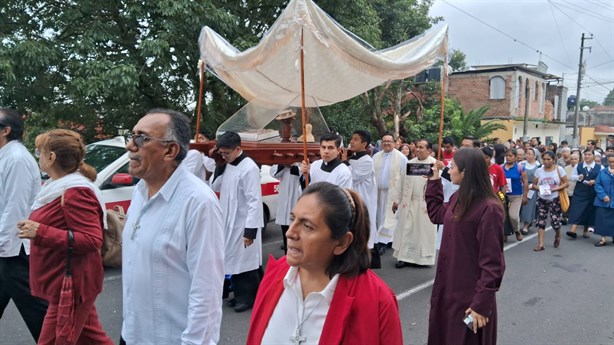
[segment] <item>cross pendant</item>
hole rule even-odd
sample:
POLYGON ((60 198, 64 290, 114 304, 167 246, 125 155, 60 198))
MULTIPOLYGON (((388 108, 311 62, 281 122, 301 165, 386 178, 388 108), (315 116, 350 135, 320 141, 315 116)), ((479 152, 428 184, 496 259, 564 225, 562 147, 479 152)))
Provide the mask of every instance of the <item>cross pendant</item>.
POLYGON ((300 335, 300 330, 298 327, 295 332, 295 335, 290 337, 289 340, 293 342, 294 342, 295 345, 299 345, 303 342, 306 342, 306 337, 300 335))

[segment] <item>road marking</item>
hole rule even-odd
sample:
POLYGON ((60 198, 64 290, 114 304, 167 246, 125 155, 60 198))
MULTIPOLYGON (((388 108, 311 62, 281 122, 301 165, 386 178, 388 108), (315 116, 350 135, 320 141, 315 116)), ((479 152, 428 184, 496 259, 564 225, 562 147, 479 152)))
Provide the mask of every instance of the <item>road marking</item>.
POLYGON ((122 275, 120 274, 116 275, 115 275, 104 277, 103 281, 105 282, 119 280, 122 278, 122 275))
MULTIPOLYGON (((434 284, 434 279, 430 279, 432 280, 427 281, 412 288, 402 292, 396 295, 398 302, 413 295, 421 291, 430 287, 434 284)), ((513 248, 526 241, 535 238, 537 235, 537 233, 533 233, 533 234, 523 237, 523 241, 517 241, 514 243, 506 245, 503 250, 506 251, 509 249, 513 248)), ((552 229, 552 226, 545 229, 546 232, 552 229)))

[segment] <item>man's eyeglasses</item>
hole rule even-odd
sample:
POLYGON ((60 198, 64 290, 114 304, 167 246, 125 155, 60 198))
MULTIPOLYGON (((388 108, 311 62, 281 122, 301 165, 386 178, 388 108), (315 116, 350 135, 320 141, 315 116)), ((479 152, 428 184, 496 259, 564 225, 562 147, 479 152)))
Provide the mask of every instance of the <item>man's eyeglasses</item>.
POLYGON ((130 134, 125 137, 129 141, 133 141, 136 146, 140 148, 141 147, 147 142, 153 140, 165 143, 171 142, 175 142, 172 140, 157 138, 152 137, 142 134, 130 134))

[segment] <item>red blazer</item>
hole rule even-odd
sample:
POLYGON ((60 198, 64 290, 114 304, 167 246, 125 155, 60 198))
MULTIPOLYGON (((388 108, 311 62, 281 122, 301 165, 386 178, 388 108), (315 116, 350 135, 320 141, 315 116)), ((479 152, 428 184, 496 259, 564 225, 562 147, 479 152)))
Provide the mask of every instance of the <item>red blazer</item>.
MULTIPOLYGON (((370 269, 358 276, 351 278, 341 275, 338 281, 320 339, 320 344, 331 344, 372 345, 383 344, 388 345, 403 344, 401 325, 396 297, 390 288, 370 269)), ((283 291, 283 279, 290 268, 285 257, 276 260, 271 256, 268 261, 266 273, 259 288, 251 318, 247 344, 260 344, 270 319, 283 291)))
POLYGON ((36 236, 31 242, 30 269, 30 285, 32 294, 53 303, 58 303, 63 279, 65 274, 66 256, 68 245, 67 229, 73 230, 75 241, 73 245, 72 268, 75 300, 81 302, 94 298, 102 291, 103 277, 103 269, 100 251, 102 244, 102 222, 103 212, 93 191, 84 187, 66 189, 64 196, 64 206, 61 206, 61 197, 32 212, 29 219, 40 223, 36 236))

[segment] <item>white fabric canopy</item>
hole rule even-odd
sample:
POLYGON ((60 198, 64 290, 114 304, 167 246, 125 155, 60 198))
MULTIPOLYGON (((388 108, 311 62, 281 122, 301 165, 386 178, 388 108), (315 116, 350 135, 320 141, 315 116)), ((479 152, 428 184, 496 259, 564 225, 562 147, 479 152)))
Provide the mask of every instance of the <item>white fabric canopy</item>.
POLYGON ((306 107, 326 106, 352 98, 390 80, 403 79, 414 75, 444 58, 448 44, 447 25, 441 26, 391 48, 375 51, 343 28, 310 0, 292 0, 257 46, 241 52, 207 26, 202 29, 199 40, 201 58, 212 72, 246 99, 265 107, 276 108, 288 106, 301 106, 300 42, 303 33, 306 107))

